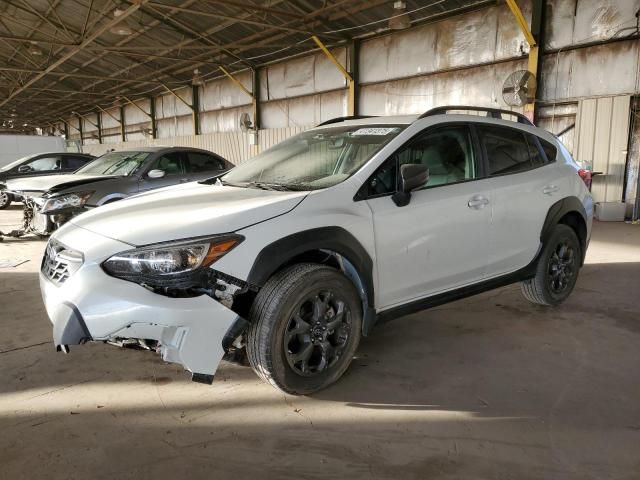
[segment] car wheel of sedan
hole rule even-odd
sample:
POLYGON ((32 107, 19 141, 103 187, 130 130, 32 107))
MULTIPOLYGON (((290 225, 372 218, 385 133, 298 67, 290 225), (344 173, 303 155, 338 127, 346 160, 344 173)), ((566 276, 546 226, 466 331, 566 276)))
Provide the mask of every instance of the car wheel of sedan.
POLYGON ((263 379, 284 392, 301 395, 313 393, 330 385, 339 379, 347 369, 359 344, 362 328, 362 306, 357 292, 351 281, 336 269, 318 264, 298 264, 277 273, 269 280, 258 294, 249 314, 251 325, 248 332, 247 353, 252 368, 263 379))
POLYGON ((12 200, 10 195, 4 192, 0 192, 0 210, 5 209, 11 204, 12 200))
POLYGON ((567 225, 558 224, 554 229, 542 252, 536 270, 536 276, 522 283, 522 292, 527 300, 540 305, 557 305, 564 301, 571 293, 576 283, 581 261, 581 246, 575 231, 567 225))

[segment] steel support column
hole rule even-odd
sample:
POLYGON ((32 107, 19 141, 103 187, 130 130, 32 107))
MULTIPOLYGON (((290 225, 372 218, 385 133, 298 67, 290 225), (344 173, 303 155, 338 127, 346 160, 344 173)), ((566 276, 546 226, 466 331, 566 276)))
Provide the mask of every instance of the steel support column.
POLYGON ((329 50, 319 38, 315 35, 311 37, 320 49, 342 74, 347 81, 348 95, 347 115, 351 116, 355 115, 356 107, 356 85, 353 77, 329 50))
POLYGON ((260 95, 260 74, 257 68, 253 68, 251 72, 252 72, 252 89, 253 93, 252 98, 253 122, 255 130, 259 131, 261 124, 261 118, 260 95))
POLYGON ((192 99, 191 104, 185 100, 175 91, 163 83, 163 86, 167 92, 171 94, 177 99, 190 109, 192 113, 192 121, 193 125, 194 135, 200 135, 199 109, 199 91, 197 85, 192 85, 192 99))
POLYGON ((119 110, 120 114, 120 121, 121 139, 123 143, 126 142, 126 132, 125 115, 125 111, 124 106, 120 106, 119 110))
POLYGON ((350 73, 352 80, 349 84, 349 90, 348 103, 351 107, 351 115, 358 115, 359 109, 359 97, 360 93, 359 82, 359 71, 358 67, 359 63, 360 45, 360 40, 353 40, 348 47, 350 73))
POLYGON ((84 144, 83 124, 83 120, 81 116, 77 115, 77 118, 79 123, 79 127, 78 129, 80 137, 80 145, 83 146, 84 144))
MULTIPOLYGON (((538 68, 540 64, 539 46, 541 41, 542 20, 544 9, 544 0, 533 0, 532 5, 532 15, 531 28, 528 24, 520 8, 515 0, 506 0, 507 5, 513 14, 529 45, 530 49, 528 59, 528 69, 536 78, 536 83, 538 83, 538 68)), ((535 114, 535 102, 525 104, 525 113, 533 122, 535 114)), ((534 92, 534 99, 537 93, 534 92)))
POLYGON ((152 137, 153 139, 157 139, 157 126, 156 111, 155 98, 153 97, 149 97, 150 105, 150 115, 149 115, 151 122, 151 127, 152 137))
POLYGON ((258 85, 259 78, 255 69, 251 69, 252 75, 251 79, 253 91, 249 91, 237 78, 226 69, 220 65, 219 69, 240 89, 249 96, 251 97, 252 101, 253 123, 253 128, 257 134, 259 127, 259 112, 258 97, 259 83, 258 85))
POLYGON ((101 113, 99 110, 97 113, 96 111, 97 125, 98 138, 99 144, 103 144, 102 127, 102 120, 101 113))
POLYGON ((192 100, 191 105, 193 124, 194 135, 201 135, 200 120, 200 106, 199 85, 192 85, 192 100))

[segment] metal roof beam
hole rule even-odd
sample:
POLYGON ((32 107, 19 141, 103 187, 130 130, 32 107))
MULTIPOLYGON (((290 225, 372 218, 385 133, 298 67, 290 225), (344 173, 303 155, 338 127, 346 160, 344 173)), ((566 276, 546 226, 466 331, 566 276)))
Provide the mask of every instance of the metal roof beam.
POLYGON ((5 105, 7 102, 42 78, 48 73, 56 69, 82 50, 84 46, 88 45, 98 38, 104 33, 122 21, 141 8, 141 6, 149 0, 136 0, 137 2, 129 7, 119 16, 108 22, 99 28, 78 46, 74 48, 47 67, 43 72, 37 74, 25 83, 24 85, 13 92, 6 98, 0 102, 0 107, 5 105))
MULTIPOLYGON (((92 79, 104 81, 114 81, 122 83, 123 82, 138 84, 160 84, 160 82, 155 80, 148 80, 124 78, 97 75, 83 74, 64 72, 58 72, 47 70, 38 70, 9 66, 0 66, 0 71, 13 72, 30 73, 38 75, 40 79, 45 76, 58 76, 79 78, 88 79, 92 79)), ((6 99, 5 102, 11 99, 6 99)), ((0 106, 4 104, 3 102, 0 106)))
MULTIPOLYGON (((308 30, 282 25, 277 25, 260 21, 256 21, 217 13, 206 12, 199 10, 195 10, 188 8, 183 8, 171 6, 153 2, 149 2, 147 5, 155 8, 164 9, 175 9, 181 12, 201 16, 221 19, 241 23, 245 23, 251 25, 289 31, 309 35, 314 35, 314 33, 308 30)), ((326 37, 332 38, 336 37, 333 35, 329 35, 318 33, 318 35, 322 35, 326 37)))
POLYGON ((58 46, 65 47, 74 47, 79 45, 79 43, 73 43, 57 41, 49 40, 35 39, 28 37, 22 37, 4 34, 0 34, 0 39, 10 41, 25 43, 25 42, 38 44, 58 46))
MULTIPOLYGON (((188 45, 196 41, 195 39, 188 39, 164 50, 162 50, 162 53, 169 53, 188 45)), ((208 36, 222 30, 232 24, 227 22, 226 22, 221 25, 217 25, 212 28, 207 30, 204 34, 208 36)), ((339 5, 349 2, 350 0, 341 0, 339 2, 314 13, 313 16, 318 15, 326 10, 334 8, 339 5)), ((113 74, 121 74, 129 71, 138 66, 142 65, 147 62, 140 62, 129 67, 119 70, 113 74)), ((140 32, 133 37, 130 37, 126 40, 118 44, 119 47, 127 43, 132 39, 142 34, 144 32, 140 32)), ((145 31, 160 23, 162 23, 158 20, 157 20, 148 25, 145 31)), ((102 80, 97 81, 88 86, 85 90, 96 86, 102 82, 102 80)), ((195 0, 187 0, 181 6, 188 6, 195 2, 195 0)), ((247 38, 246 40, 257 38, 261 35, 257 33, 247 38)), ((156 74, 165 71, 172 67, 167 67, 157 71, 156 74)), ((103 57, 105 55, 98 55, 93 61, 103 57)), ((245 48, 252 48, 248 44, 245 48)), ((144 75, 144 78, 146 78, 151 75, 144 75)), ((168 18, 165 14, 162 18, 168 18)), ((109 91, 114 91, 112 87, 109 91)), ((77 104, 71 104, 75 107, 77 104)))
POLYGON ((232 0, 215 0, 211 3, 216 4, 220 4, 232 6, 237 7, 243 11, 250 10, 262 12, 300 20, 304 20, 304 17, 300 15, 291 12, 258 5, 253 4, 245 2, 232 0))
MULTIPOLYGON (((314 18, 353 2, 353 0, 341 0, 336 2, 309 14, 306 18, 307 22, 317 22, 314 18)), ((257 32, 243 39, 248 45, 237 45, 240 51, 255 47, 250 42, 264 38, 265 33, 271 32, 276 29, 268 28, 263 32, 257 32)), ((334 17, 337 19, 350 15, 359 10, 369 8, 370 3, 364 3, 352 8, 342 8, 334 17)), ((163 52, 166 53, 186 47, 190 46, 195 40, 189 39, 174 46, 163 52)), ((154 74, 145 74, 138 77, 138 81, 153 75, 158 79, 163 78, 162 73, 173 67, 168 67, 157 70, 154 74)), ((203 33, 208 36, 222 30, 228 26, 230 22, 226 22, 221 25, 217 25, 203 33)), ((67 105, 58 110, 62 112, 66 111, 70 108, 76 108, 82 105, 77 102, 71 102, 71 105, 67 105)), ((284 37, 286 33, 282 32, 274 35, 269 41, 274 42, 280 40, 284 37)), ((127 72, 141 65, 136 64, 114 73, 122 73, 127 72)), ((203 53, 195 56, 192 60, 204 58, 211 53, 203 53)), ((134 80, 126 79, 122 79, 122 85, 135 82, 134 80)), ((101 80, 86 87, 87 90, 100 84, 101 80)), ((117 87, 112 87, 105 90, 105 92, 111 92, 115 91, 117 87)), ((187 66, 183 67, 181 71, 184 71, 195 66, 191 63, 191 67, 187 66)), ((375 5, 382 3, 378 0, 372 4, 375 5)), ((201 48, 207 49, 206 45, 201 48)))
POLYGON ((5 0, 8 4, 22 11, 35 16, 52 27, 56 31, 60 31, 64 30, 65 36, 71 41, 75 40, 74 39, 64 25, 55 23, 46 16, 39 12, 25 0, 21 0, 21 3, 26 7, 22 7, 11 0, 5 0))

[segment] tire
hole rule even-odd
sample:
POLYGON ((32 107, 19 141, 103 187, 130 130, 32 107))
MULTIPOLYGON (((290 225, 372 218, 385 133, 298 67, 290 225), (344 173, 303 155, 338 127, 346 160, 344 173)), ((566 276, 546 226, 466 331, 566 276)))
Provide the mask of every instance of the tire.
POLYGON ((0 210, 7 209, 5 208, 9 207, 12 202, 12 198, 10 194, 2 192, 0 192, 0 210))
POLYGON ((344 374, 351 362, 360 340, 362 328, 362 309, 361 300, 351 281, 339 271, 331 267, 315 264, 297 264, 275 274, 258 293, 249 313, 250 325, 247 338, 247 353, 250 365, 259 377, 284 392, 297 395, 304 395, 316 392, 334 383, 344 374))
POLYGON ((579 273, 582 255, 581 245, 575 231, 567 225, 560 224, 556 225, 544 247, 536 268, 536 273, 534 278, 522 282, 521 288, 524 297, 532 303, 548 306, 555 306, 566 300, 573 290, 579 273))

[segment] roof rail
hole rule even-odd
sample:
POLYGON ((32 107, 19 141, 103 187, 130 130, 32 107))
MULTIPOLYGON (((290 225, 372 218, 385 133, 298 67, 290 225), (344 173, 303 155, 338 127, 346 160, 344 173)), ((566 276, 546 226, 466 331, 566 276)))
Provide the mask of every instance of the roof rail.
POLYGON ((446 114, 450 111, 461 110, 486 112, 488 117, 499 119, 504 119, 502 115, 509 115, 517 117, 517 122, 531 126, 535 126, 526 116, 520 113, 508 110, 487 107, 467 106, 444 106, 431 109, 419 116, 419 119, 440 114, 446 114))
POLYGON ((332 124, 341 122, 349 120, 355 120, 360 119, 371 118, 375 116, 367 115, 352 115, 354 116, 349 116, 337 117, 323 122, 317 125, 317 127, 332 124))

